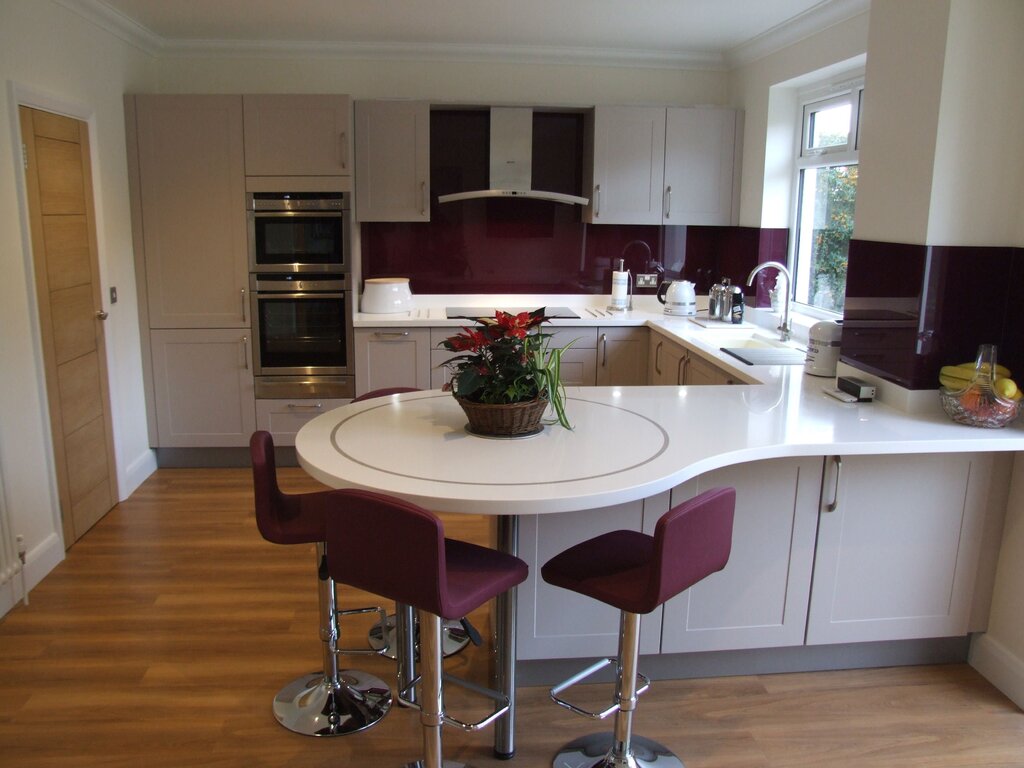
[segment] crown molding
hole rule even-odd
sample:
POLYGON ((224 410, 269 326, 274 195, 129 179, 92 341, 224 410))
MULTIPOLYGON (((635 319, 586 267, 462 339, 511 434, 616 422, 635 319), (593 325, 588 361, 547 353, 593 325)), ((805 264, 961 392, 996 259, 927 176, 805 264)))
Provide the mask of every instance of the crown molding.
POLYGON ((518 45, 438 44, 208 40, 165 39, 100 0, 54 0, 58 4, 153 57, 272 58, 339 58, 377 60, 574 65, 584 66, 631 67, 684 70, 727 70, 750 63, 836 24, 868 11, 871 0, 824 0, 812 9, 723 54, 706 52, 518 45))
POLYGON ((724 58, 727 68, 732 69, 752 63, 844 21, 869 12, 871 0, 824 0, 815 7, 725 53, 724 58))
POLYGON ((151 56, 159 56, 164 44, 163 39, 145 27, 99 0, 53 0, 58 4, 78 15, 102 29, 151 56))

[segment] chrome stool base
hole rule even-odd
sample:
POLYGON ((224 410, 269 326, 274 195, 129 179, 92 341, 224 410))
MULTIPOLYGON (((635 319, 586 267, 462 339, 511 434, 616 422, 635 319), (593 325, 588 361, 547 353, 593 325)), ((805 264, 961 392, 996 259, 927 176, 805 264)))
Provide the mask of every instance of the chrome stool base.
MULTIPOLYGON (((397 642, 396 619, 395 614, 389 614, 385 625, 380 622, 375 623, 369 631, 367 641, 372 649, 380 652, 382 656, 392 659, 397 659, 397 642)), ((442 655, 446 658, 463 650, 471 640, 459 620, 444 620, 442 624, 442 655)), ((417 620, 415 645, 418 655, 418 622, 417 620)))
POLYGON ((684 768, 683 762, 667 748, 653 740, 637 736, 632 736, 630 754, 622 758, 615 758, 610 754, 613 746, 614 737, 611 732, 591 734, 577 739, 564 746, 557 754, 552 763, 553 768, 684 768))
MULTIPOLYGON (((469 764, 447 760, 443 760, 441 764, 440 768, 474 768, 469 764)), ((430 768, 425 760, 418 760, 413 762, 405 764, 404 768, 430 768)))
POLYGON ((339 685, 335 685, 321 672, 312 673, 295 680, 280 691, 274 699, 273 710, 275 717, 282 726, 296 733, 312 736, 340 736, 361 731, 377 723, 390 709, 392 702, 390 688, 383 680, 364 672, 353 670, 344 670, 339 673, 339 685))

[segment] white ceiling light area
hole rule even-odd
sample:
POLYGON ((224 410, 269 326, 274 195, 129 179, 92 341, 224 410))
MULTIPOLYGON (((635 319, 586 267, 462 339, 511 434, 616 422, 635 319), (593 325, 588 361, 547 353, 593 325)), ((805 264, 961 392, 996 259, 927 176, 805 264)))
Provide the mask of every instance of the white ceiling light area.
POLYGON ((67 7, 119 31, 155 54, 307 53, 321 51, 338 55, 468 59, 499 58, 526 61, 561 60, 659 66, 723 68, 747 47, 771 38, 777 48, 868 10, 869 0, 286 0, 57 0, 67 7))

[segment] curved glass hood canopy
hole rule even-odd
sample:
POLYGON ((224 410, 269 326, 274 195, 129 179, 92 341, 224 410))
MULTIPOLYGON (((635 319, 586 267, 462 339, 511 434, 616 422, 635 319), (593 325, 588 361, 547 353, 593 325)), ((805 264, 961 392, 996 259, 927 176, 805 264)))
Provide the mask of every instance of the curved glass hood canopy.
POLYGON ((485 198, 510 197, 545 200, 568 204, 588 205, 588 198, 557 192, 532 189, 532 154, 533 110, 528 107, 495 107, 490 109, 490 145, 489 174, 490 188, 440 195, 437 202, 444 203, 485 198))

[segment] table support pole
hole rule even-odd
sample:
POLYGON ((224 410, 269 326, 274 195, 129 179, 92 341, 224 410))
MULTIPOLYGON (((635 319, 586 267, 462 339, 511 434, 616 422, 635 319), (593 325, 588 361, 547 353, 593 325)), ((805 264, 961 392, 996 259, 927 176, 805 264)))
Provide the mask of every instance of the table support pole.
MULTIPOLYGON (((396 650, 398 691, 406 690, 416 675, 415 663, 416 659, 416 633, 415 612, 413 606, 396 603, 396 629, 395 636, 397 646, 396 650)), ((409 702, 417 702, 417 694, 415 689, 410 689, 406 697, 409 702)))
MULTIPOLYGON (((514 740, 516 683, 515 679, 517 650, 516 645, 516 616, 517 588, 514 587, 496 598, 494 688, 508 696, 510 705, 507 714, 495 721, 494 754, 497 759, 511 759, 515 752, 514 740)), ((518 535, 519 521, 516 515, 501 515, 497 521, 497 549, 513 556, 518 554, 518 535)))

